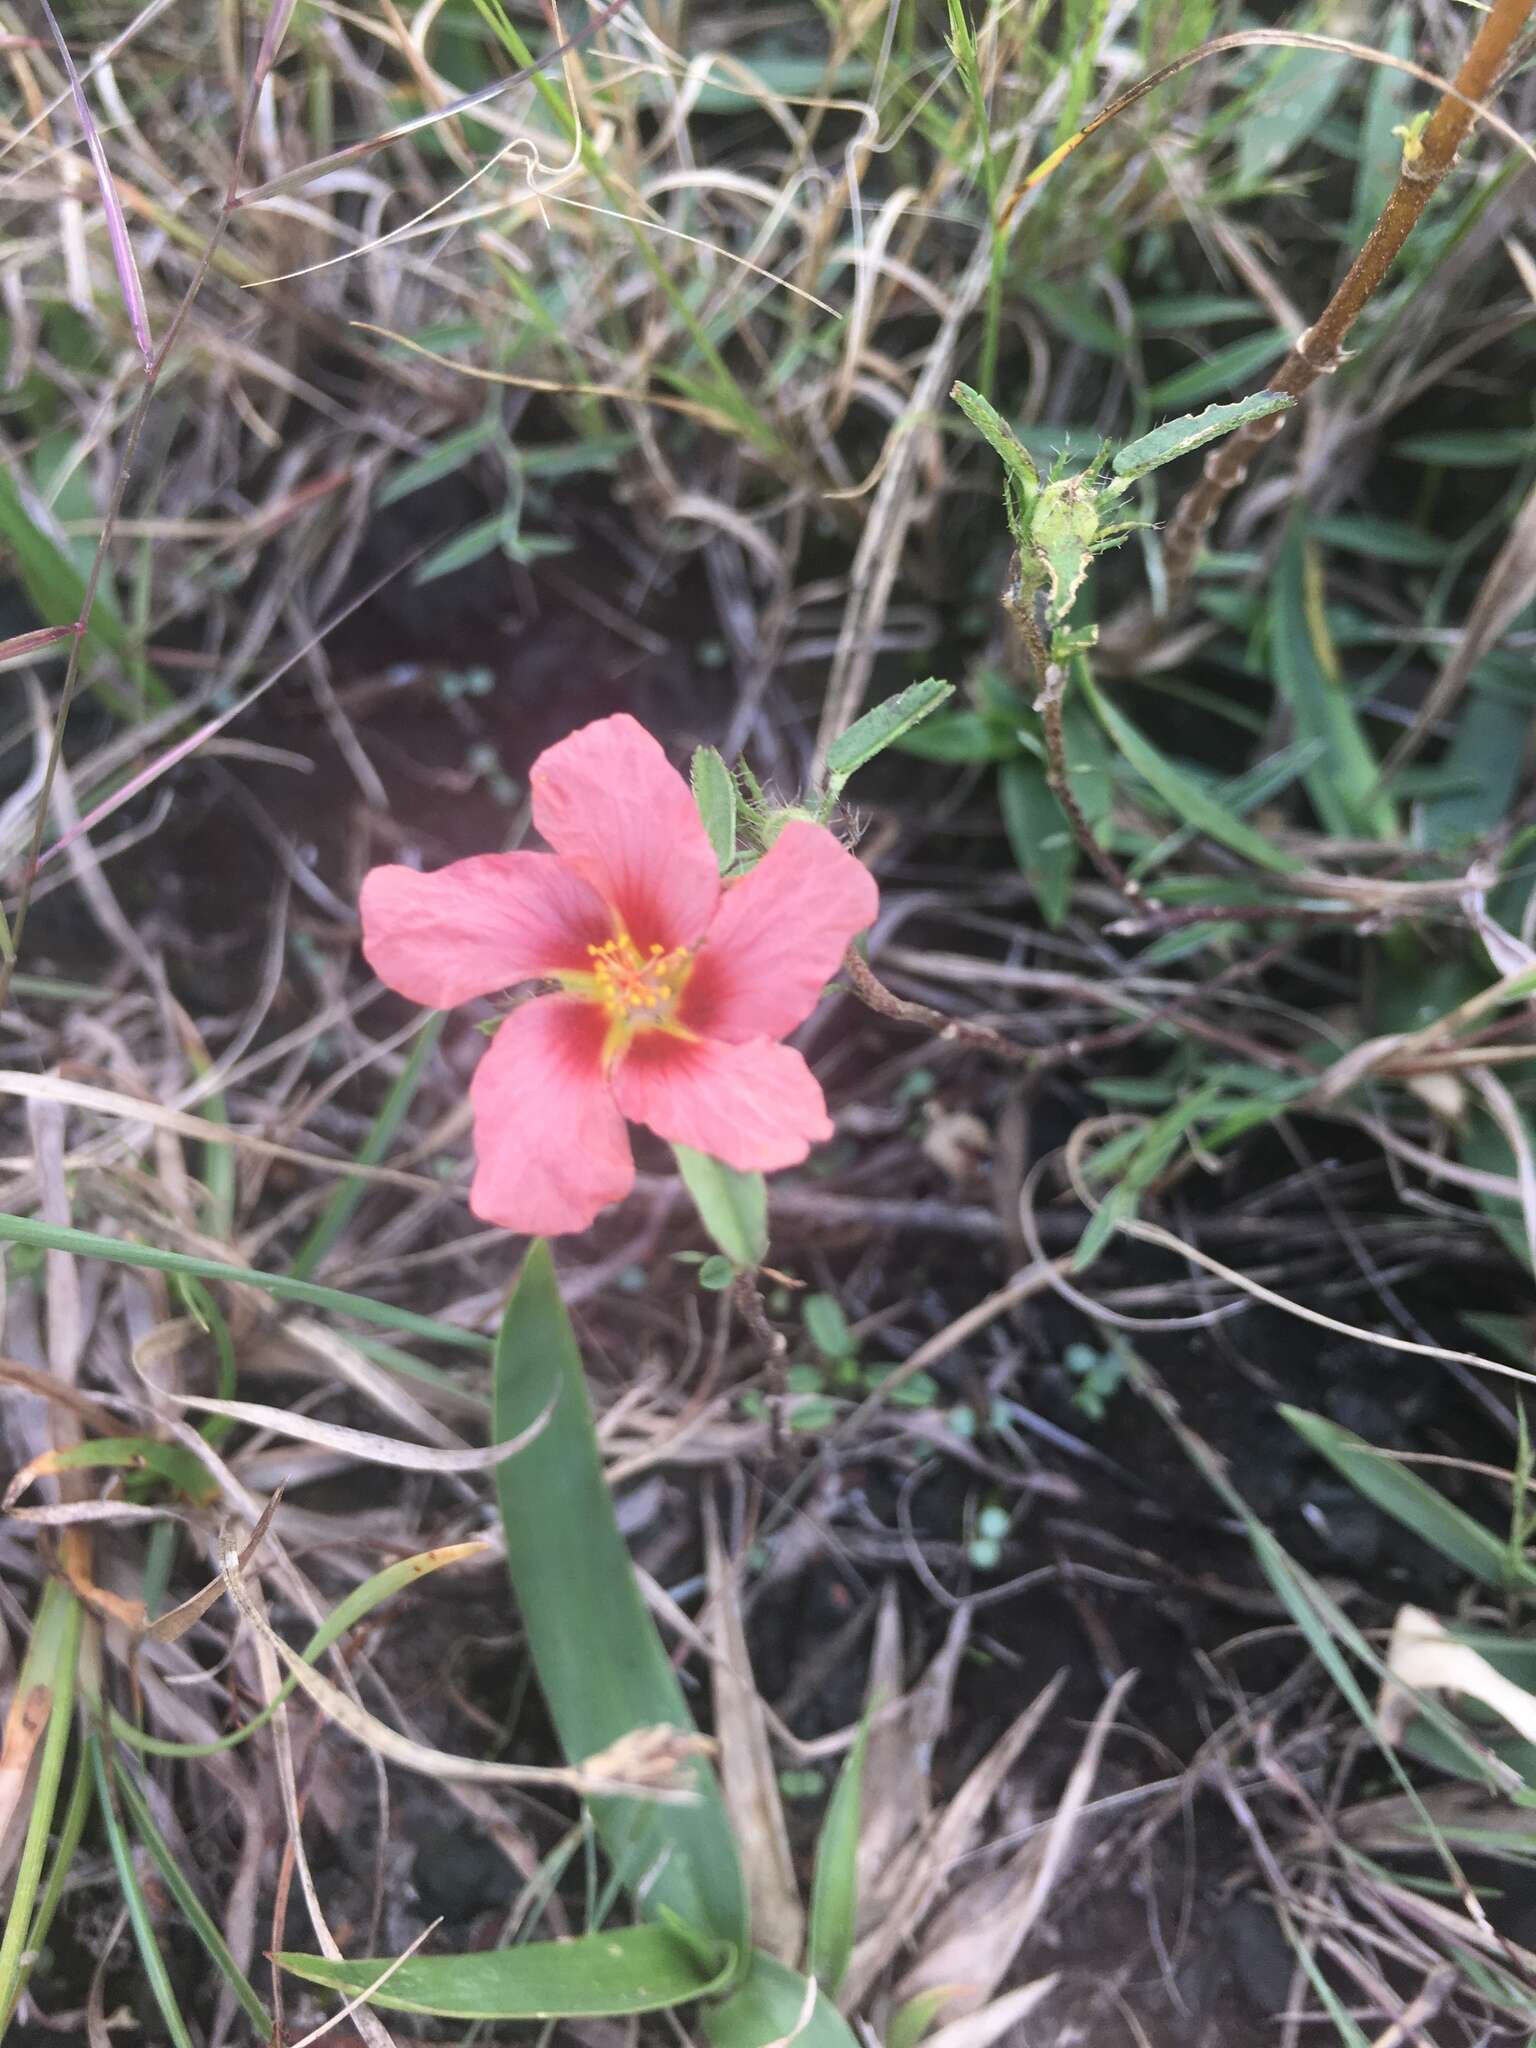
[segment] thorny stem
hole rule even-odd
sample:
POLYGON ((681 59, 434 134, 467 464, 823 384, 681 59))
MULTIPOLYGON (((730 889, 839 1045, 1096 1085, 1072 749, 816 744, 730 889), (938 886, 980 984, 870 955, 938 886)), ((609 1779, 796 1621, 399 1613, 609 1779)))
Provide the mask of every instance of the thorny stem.
MULTIPOLYGON (((1442 97, 1421 137, 1406 143, 1399 177, 1364 245, 1318 320, 1299 338, 1267 387, 1299 399, 1319 378, 1333 374, 1345 358, 1343 344, 1356 319, 1382 283, 1428 203, 1452 165, 1478 109, 1493 90, 1517 37, 1530 19, 1536 0, 1493 0, 1449 92, 1442 97)), ((1254 459, 1280 431, 1287 414, 1278 412, 1241 428, 1209 453, 1200 476, 1175 509, 1162 537, 1169 612, 1177 609, 1187 587, 1201 544, 1230 492, 1243 482, 1254 459)))

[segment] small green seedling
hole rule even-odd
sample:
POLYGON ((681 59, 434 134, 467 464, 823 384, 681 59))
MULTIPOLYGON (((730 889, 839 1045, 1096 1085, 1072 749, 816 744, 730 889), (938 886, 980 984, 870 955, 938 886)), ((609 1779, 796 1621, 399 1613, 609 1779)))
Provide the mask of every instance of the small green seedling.
POLYGON ((1093 1423, 1102 1422, 1108 1403, 1123 1379, 1125 1367, 1118 1353, 1099 1351, 1089 1344, 1079 1342, 1068 1345, 1063 1355, 1063 1365, 1078 1383, 1072 1395, 1073 1405, 1093 1423))

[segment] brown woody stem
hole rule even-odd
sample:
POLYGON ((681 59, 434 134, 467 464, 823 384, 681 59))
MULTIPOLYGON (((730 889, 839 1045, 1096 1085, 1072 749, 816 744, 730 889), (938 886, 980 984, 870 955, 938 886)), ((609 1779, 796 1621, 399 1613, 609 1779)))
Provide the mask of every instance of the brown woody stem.
MULTIPOLYGON (((1318 320, 1298 339, 1268 388, 1299 398, 1321 377, 1332 374, 1344 359, 1344 340, 1364 307, 1382 283, 1428 203, 1452 165, 1480 106, 1494 89, 1515 42, 1532 15, 1536 0, 1492 0, 1450 91, 1443 96, 1418 141, 1405 146, 1400 176, 1367 240, 1318 320)), ((1169 611, 1176 609, 1184 594, 1203 541, 1229 493, 1244 480, 1254 459, 1279 432, 1286 416, 1282 412, 1248 424, 1211 450, 1200 477, 1177 506, 1162 536, 1169 611)))

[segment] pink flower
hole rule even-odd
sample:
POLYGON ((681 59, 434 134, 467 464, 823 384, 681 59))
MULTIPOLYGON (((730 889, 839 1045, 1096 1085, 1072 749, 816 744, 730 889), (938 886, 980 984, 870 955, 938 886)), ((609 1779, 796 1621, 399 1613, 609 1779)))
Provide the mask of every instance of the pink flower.
POLYGON ((642 726, 625 714, 588 724, 539 756, 531 775, 534 824, 554 851, 476 855, 428 875, 396 865, 371 870, 362 887, 363 952, 382 981, 417 1003, 442 1009, 532 979, 555 988, 515 1009, 499 1029, 471 1084, 478 1164, 469 1202, 476 1216, 514 1231, 541 1235, 578 1231, 629 1192, 635 1177, 625 1118, 745 1172, 793 1166, 833 1133, 821 1089, 800 1053, 778 1042, 808 1016, 854 935, 873 921, 878 902, 874 879, 825 827, 796 819, 785 825, 764 859, 742 879, 725 885, 689 788, 642 726))

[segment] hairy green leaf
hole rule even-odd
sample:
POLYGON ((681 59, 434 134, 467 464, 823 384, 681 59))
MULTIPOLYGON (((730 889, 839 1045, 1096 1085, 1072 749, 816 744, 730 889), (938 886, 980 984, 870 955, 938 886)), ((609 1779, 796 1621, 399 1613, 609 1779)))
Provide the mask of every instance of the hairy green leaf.
POLYGON ((1213 404, 1200 413, 1169 421, 1119 450, 1110 464, 1116 477, 1129 482, 1246 424, 1291 408, 1296 403, 1292 396, 1272 391, 1264 391, 1231 403, 1213 404))

